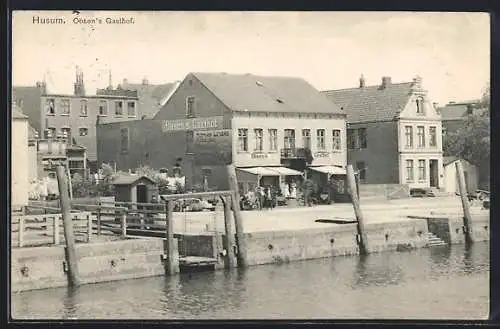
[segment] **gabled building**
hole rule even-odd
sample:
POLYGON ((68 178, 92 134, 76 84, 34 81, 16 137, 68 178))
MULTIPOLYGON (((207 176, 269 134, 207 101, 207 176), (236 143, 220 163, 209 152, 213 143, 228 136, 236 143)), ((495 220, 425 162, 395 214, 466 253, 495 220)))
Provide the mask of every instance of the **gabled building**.
POLYGON ((104 124, 99 126, 99 162, 116 162, 118 169, 125 170, 137 168, 141 165, 148 165, 155 168, 170 167, 178 157, 183 157, 183 169, 186 175, 188 188, 205 183, 212 188, 227 188, 227 175, 224 165, 231 163, 235 165, 240 183, 240 189, 244 192, 260 184, 266 185, 283 183, 287 179, 300 179, 305 169, 322 173, 326 176, 337 175, 345 179, 345 167, 347 162, 345 114, 304 79, 288 77, 270 77, 247 74, 201 73, 189 73, 175 90, 153 119, 123 123, 104 124))
POLYGON ((442 119, 443 131, 444 137, 449 132, 454 132, 464 125, 465 120, 472 115, 488 115, 488 109, 482 105, 480 100, 470 100, 466 101, 456 102, 453 101, 438 109, 442 119))
POLYGON ((441 118, 422 85, 422 78, 416 77, 412 82, 392 83, 391 77, 383 77, 380 85, 366 86, 364 78, 361 76, 359 86, 355 88, 323 91, 331 101, 343 109, 347 116, 347 132, 348 162, 358 170, 361 182, 367 184, 407 184, 411 188, 441 187, 443 183, 443 170, 441 118))

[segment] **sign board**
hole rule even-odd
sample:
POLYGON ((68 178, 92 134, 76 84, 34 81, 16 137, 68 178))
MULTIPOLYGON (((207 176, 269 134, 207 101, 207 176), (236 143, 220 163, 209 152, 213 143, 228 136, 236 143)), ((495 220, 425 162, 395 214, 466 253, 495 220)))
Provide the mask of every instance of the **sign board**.
POLYGON ((199 131, 195 131, 194 134, 193 143, 196 145, 213 144, 217 144, 230 142, 231 138, 231 129, 225 129, 223 130, 217 130, 199 131))
POLYGON ((188 131, 209 130, 219 130, 223 128, 223 116, 213 116, 215 117, 192 118, 172 120, 164 120, 162 123, 162 131, 165 132, 188 131))

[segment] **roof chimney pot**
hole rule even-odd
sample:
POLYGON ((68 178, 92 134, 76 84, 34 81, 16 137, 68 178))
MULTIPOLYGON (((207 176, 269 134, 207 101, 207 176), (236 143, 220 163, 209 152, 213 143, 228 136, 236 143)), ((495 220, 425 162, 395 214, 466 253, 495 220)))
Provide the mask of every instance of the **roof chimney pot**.
POLYGON ((382 89, 384 89, 388 87, 391 83, 391 77, 387 76, 383 76, 385 77, 382 77, 382 86, 381 84, 382 89))
POLYGON ((361 76, 359 80, 359 88, 364 88, 365 86, 365 79, 362 73, 361 76))

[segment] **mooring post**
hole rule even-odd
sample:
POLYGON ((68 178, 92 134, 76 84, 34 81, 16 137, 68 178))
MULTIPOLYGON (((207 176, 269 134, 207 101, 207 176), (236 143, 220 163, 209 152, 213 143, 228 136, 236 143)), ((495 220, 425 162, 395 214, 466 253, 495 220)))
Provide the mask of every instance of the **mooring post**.
POLYGON ((24 237, 25 225, 24 216, 19 216, 18 241, 18 247, 20 247, 20 248, 24 246, 24 237))
POLYGON ((229 188, 232 192, 231 201, 235 223, 236 238, 237 252, 237 262, 239 268, 243 268, 247 267, 247 258, 246 245, 241 214, 239 201, 240 199, 236 175, 235 167, 232 165, 227 165, 227 171, 229 184, 229 188))
POLYGON ((229 196, 227 197, 220 197, 223 203, 224 209, 224 214, 225 236, 224 242, 225 256, 225 268, 230 269, 234 268, 234 235, 232 231, 231 214, 231 197, 229 196))
POLYGON ((124 238, 124 240, 127 236, 127 215, 126 210, 122 210, 121 222, 122 234, 122 238, 124 238))
POLYGON ((464 230, 466 244, 472 244, 474 241, 472 231, 472 218, 469 205, 468 198, 467 193, 468 195, 464 172, 461 161, 456 161, 456 170, 458 177, 459 188, 463 211, 464 216, 463 217, 463 232, 464 230))
POLYGON ((352 165, 347 165, 347 175, 349 191, 350 196, 353 207, 357 221, 357 241, 359 246, 360 254, 364 255, 368 254, 368 245, 363 215, 359 204, 358 193, 356 186, 356 180, 354 171, 352 165))
POLYGON ((86 215, 87 223, 87 242, 91 243, 90 242, 92 237, 92 231, 93 227, 92 216, 89 214, 86 215))
POLYGON ((56 166, 56 171, 60 200, 60 205, 64 228, 64 233, 66 244, 66 259, 68 266, 68 282, 70 286, 76 286, 80 285, 80 281, 78 267, 78 262, 76 256, 75 244, 73 232, 73 224, 70 212, 70 204, 68 184, 68 179, 65 168, 63 165, 56 166))
POLYGON ((174 253, 176 248, 174 248, 174 241, 173 220, 173 216, 174 200, 168 200, 165 205, 166 213, 166 245, 167 257, 165 265, 166 265, 166 274, 170 276, 175 275, 178 271, 178 265, 175 261, 176 258, 174 253))

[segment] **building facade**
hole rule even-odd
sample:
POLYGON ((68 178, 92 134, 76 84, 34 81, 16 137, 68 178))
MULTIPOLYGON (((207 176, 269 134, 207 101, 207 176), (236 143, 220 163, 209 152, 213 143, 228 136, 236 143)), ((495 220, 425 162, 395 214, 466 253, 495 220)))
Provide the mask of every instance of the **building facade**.
POLYGON ((136 168, 139 163, 158 168, 172 166, 176 158, 182 157, 188 186, 206 184, 215 189, 227 189, 227 175, 224 166, 232 162, 239 171, 249 170, 256 172, 264 167, 275 170, 256 174, 261 178, 272 174, 277 177, 302 175, 303 167, 335 166, 345 173, 345 166, 347 162, 345 115, 323 95, 302 79, 294 78, 206 73, 189 73, 152 120, 104 124, 99 126, 99 162, 116 162, 119 169, 126 170, 136 168), (118 140, 124 140, 123 144, 113 145, 118 140), (308 152, 312 156, 306 164, 308 152))
POLYGON ((11 206, 12 210, 18 210, 28 205, 29 185, 29 162, 28 139, 29 124, 27 116, 23 115, 15 103, 12 104, 11 149, 11 161, 10 165, 11 169, 11 206))
POLYGON ((363 76, 358 88, 324 91, 331 101, 340 106, 347 113, 347 129, 348 162, 358 170, 361 183, 370 184, 406 184, 411 188, 441 188, 443 183, 442 129, 441 118, 422 86, 422 79, 418 77, 407 83, 392 83, 391 77, 383 77, 381 85, 371 86, 366 86, 363 76))

